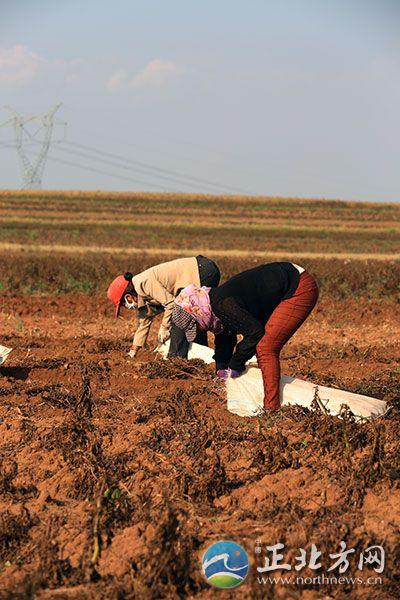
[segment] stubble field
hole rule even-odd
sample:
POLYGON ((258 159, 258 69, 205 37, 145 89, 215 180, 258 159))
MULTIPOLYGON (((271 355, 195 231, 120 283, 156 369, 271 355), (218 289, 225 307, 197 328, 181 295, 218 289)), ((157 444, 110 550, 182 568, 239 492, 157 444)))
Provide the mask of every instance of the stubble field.
MULTIPOLYGON (((0 371, 0 598, 86 599, 109 598, 212 598, 216 592, 201 577, 200 558, 205 548, 218 539, 232 539, 246 547, 252 568, 245 584, 230 592, 220 592, 224 598, 393 598, 399 596, 399 454, 400 406, 399 391, 400 207, 394 204, 350 203, 277 199, 69 193, 4 193, 0 195, 1 344, 16 348, 0 371), (218 261, 224 278, 259 263, 287 258, 310 269, 320 283, 321 298, 313 314, 282 352, 283 373, 387 400, 393 408, 377 422, 356 424, 349 414, 343 420, 293 407, 258 419, 239 418, 226 411, 223 387, 215 380, 212 367, 194 361, 162 361, 154 355, 157 327, 153 327, 149 345, 134 362, 126 357, 135 324, 128 313, 116 324, 104 294, 112 277, 127 270, 137 271, 161 261, 201 252, 218 261), (254 551, 257 539, 265 546, 283 542, 287 561, 294 565, 300 547, 309 550, 313 542, 322 553, 323 572, 342 541, 355 550, 346 576, 377 576, 371 568, 358 572, 355 556, 371 544, 384 545, 387 566, 376 584, 259 584, 256 567, 264 563, 254 551)), ((316 576, 306 568, 300 575, 316 576)))

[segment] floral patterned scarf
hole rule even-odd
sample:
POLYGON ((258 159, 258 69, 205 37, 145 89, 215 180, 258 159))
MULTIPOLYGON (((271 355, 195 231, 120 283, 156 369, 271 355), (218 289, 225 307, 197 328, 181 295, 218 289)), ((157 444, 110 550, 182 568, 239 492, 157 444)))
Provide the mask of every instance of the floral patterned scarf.
POLYGON ((180 307, 174 313, 172 319, 177 326, 186 331, 191 331, 190 337, 193 339, 193 326, 197 323, 202 330, 209 331, 216 333, 220 333, 223 328, 221 322, 215 315, 212 310, 209 297, 209 292, 211 288, 205 286, 199 287, 194 284, 191 284, 182 290, 175 300, 176 307, 180 307), (186 316, 192 317, 184 319, 183 310, 186 316))

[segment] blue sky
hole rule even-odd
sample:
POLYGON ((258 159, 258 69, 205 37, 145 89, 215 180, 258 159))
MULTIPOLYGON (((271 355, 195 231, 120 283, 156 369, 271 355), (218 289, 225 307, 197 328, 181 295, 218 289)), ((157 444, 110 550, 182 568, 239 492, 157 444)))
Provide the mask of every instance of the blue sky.
MULTIPOLYGON (((64 103, 57 114, 58 120, 67 122, 65 142, 63 125, 56 125, 43 180, 43 188, 127 190, 240 191, 269 195, 376 200, 400 200, 400 3, 396 0, 228 0, 139 0, 70 0, 66 3, 47 0, 0 0, 0 124, 10 118, 3 106, 10 105, 25 115, 42 114, 58 102, 64 103)), ((0 187, 19 188, 21 179, 16 151, 7 145, 13 137, 12 127, 0 127, 0 187)), ((32 143, 24 147, 31 153, 39 146, 32 143)), ((33 134, 35 122, 26 128, 33 134)))

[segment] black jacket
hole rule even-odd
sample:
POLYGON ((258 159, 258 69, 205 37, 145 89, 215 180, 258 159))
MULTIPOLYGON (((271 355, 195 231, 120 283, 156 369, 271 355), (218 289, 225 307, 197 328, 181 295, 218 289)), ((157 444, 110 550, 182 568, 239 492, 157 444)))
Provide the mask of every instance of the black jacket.
POLYGON ((221 321, 224 327, 223 332, 215 336, 215 358, 217 369, 230 368, 240 371, 245 368, 245 364, 255 353, 256 347, 264 334, 264 327, 274 309, 283 300, 291 297, 297 288, 299 281, 299 272, 290 262, 277 262, 259 266, 236 275, 220 286, 210 290, 210 301, 213 312, 221 321), (237 334, 241 334, 243 338, 236 347, 237 334))

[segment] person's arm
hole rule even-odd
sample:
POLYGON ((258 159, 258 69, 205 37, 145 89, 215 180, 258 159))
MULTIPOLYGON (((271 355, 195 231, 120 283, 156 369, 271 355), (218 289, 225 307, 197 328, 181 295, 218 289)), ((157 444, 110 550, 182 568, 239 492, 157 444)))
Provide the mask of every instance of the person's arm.
POLYGON ((168 302, 164 305, 164 315, 162 320, 161 327, 165 327, 164 328, 169 330, 171 326, 171 319, 174 308, 174 302, 175 298, 170 294, 169 293, 170 298, 168 302))
POLYGON ((235 346, 237 341, 237 337, 234 333, 224 330, 220 333, 215 335, 215 348, 213 358, 216 364, 216 371, 221 370, 227 369, 227 368, 232 357, 235 346))
POLYGON ((142 287, 147 296, 163 306, 164 310, 164 315, 162 321, 161 326, 169 330, 171 318, 174 306, 174 301, 175 299, 172 293, 167 289, 164 286, 157 277, 153 274, 151 278, 147 281, 143 282, 142 287))
POLYGON ((242 334, 243 338, 237 345, 234 353, 229 361, 228 367, 236 371, 243 371, 245 367, 245 363, 255 354, 257 345, 264 334, 264 328, 262 324, 236 302, 234 298, 229 297, 221 300, 216 308, 216 313, 226 328, 242 334))
POLYGON ((152 321, 152 316, 138 317, 138 327, 135 333, 133 341, 132 346, 140 347, 144 346, 147 340, 149 333, 152 321))

